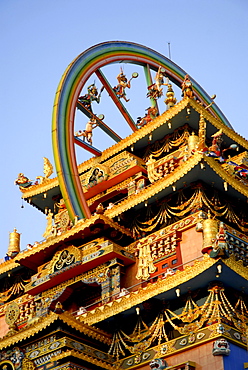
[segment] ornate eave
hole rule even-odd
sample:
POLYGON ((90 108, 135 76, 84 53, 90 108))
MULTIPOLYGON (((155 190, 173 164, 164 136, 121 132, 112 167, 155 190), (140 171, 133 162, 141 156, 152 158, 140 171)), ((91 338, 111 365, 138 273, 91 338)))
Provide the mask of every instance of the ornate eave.
POLYGON ((22 198, 29 198, 34 196, 40 194, 44 193, 58 186, 58 180, 56 176, 55 178, 51 179, 46 179, 43 183, 31 186, 26 188, 22 187, 20 187, 20 191, 23 193, 22 198))
MULTIPOLYGON (((166 176, 155 182, 139 192, 138 196, 135 194, 130 196, 111 209, 105 211, 105 214, 111 218, 113 218, 126 211, 134 207, 139 205, 157 195, 161 192, 165 192, 166 188, 168 195, 171 190, 167 189, 173 185, 179 185, 179 188, 183 187, 187 183, 191 183, 200 179, 204 179, 204 170, 198 169, 194 172, 195 167, 203 161, 208 165, 211 172, 216 174, 220 179, 226 182, 234 189, 245 197, 248 197, 248 189, 238 180, 231 175, 217 162, 212 158, 201 153, 197 153, 189 158, 172 172, 166 176), (190 172, 192 176, 189 176, 190 172)), ((208 180, 211 182, 211 177, 208 176, 208 180)))
POLYGON ((16 268, 20 267, 20 264, 19 263, 14 260, 16 259, 11 259, 13 260, 9 260, 4 262, 0 264, 0 275, 5 273, 11 270, 13 271, 16 268))
MULTIPOLYGON (((105 161, 112 156, 117 154, 130 146, 134 144, 141 139, 148 135, 156 129, 175 116, 182 110, 187 106, 191 99, 186 98, 182 100, 177 104, 169 110, 165 112, 142 128, 134 132, 130 135, 123 139, 121 141, 106 149, 102 152, 101 156, 97 157, 93 157, 79 165, 78 168, 79 173, 86 171, 94 165, 100 162, 101 163, 105 161)), ((59 185, 57 177, 50 180, 49 179, 44 183, 36 185, 26 188, 20 188, 22 193, 23 193, 22 198, 30 198, 34 196, 45 192, 59 185)))
POLYGON ((217 262, 207 256, 204 256, 202 261, 197 261, 192 265, 184 267, 186 268, 182 271, 177 270, 173 276, 169 276, 165 279, 161 279, 154 283, 150 283, 145 287, 133 292, 99 307, 82 315, 78 317, 78 320, 87 323, 91 325, 100 321, 102 321, 115 315, 119 313, 127 310, 134 307, 139 304, 145 301, 162 293, 168 292, 173 289, 174 289, 179 285, 187 282, 192 279, 196 277, 201 273, 207 270, 217 262))
MULTIPOLYGON (((141 128, 112 146, 104 150, 100 157, 93 157, 78 166, 79 173, 86 171, 94 165, 104 162, 111 157, 128 148, 155 131, 161 126, 165 125, 169 121, 175 117, 187 107, 191 107, 198 113, 203 116, 203 118, 209 122, 217 129, 222 129, 224 135, 225 135, 248 150, 248 141, 229 127, 224 124, 220 120, 216 118, 198 102, 196 100, 188 98, 181 99, 181 101, 141 128)), ((22 198, 29 198, 48 191, 57 186, 59 186, 57 177, 53 179, 47 179, 44 183, 26 188, 20 188, 23 194, 22 198)), ((166 131, 171 132, 168 128, 162 133, 166 135, 166 131)))
POLYGON ((16 344, 22 341, 32 337, 39 333, 52 324, 57 321, 61 321, 69 326, 74 329, 85 335, 103 343, 107 344, 111 344, 111 340, 108 334, 99 329, 90 326, 85 323, 80 322, 71 315, 66 312, 59 314, 52 312, 48 315, 35 320, 30 324, 19 330, 20 331, 10 332, 4 337, 0 341, 0 350, 16 344))
POLYGON ((204 161, 209 164, 209 165, 215 172, 217 174, 221 177, 221 179, 225 181, 238 192, 246 197, 248 197, 248 190, 246 186, 234 177, 227 172, 220 164, 213 159, 214 158, 204 156, 204 161))
POLYGON ((198 113, 202 115, 204 119, 208 121, 218 130, 222 129, 223 134, 225 135, 235 142, 242 146, 246 149, 248 149, 248 140, 247 140, 239 134, 237 133, 231 128, 226 125, 221 121, 213 116, 208 110, 204 109, 204 107, 196 101, 192 99, 189 99, 189 103, 191 107, 195 109, 198 113))
MULTIPOLYGON (((222 130, 224 140, 230 145, 233 141, 244 148, 248 150, 248 141, 235 132, 216 117, 196 100, 187 97, 182 99, 179 103, 169 109, 141 128, 119 142, 108 148, 102 152, 101 156, 97 157, 93 157, 78 166, 78 170, 80 174, 84 173, 94 166, 102 164, 112 157, 126 150, 129 151, 131 147, 135 152, 146 146, 147 142, 152 143, 171 133, 171 131, 180 127, 186 122, 195 130, 199 130, 199 120, 201 115, 206 120, 207 124, 206 132, 208 138, 218 130, 222 130)), ((20 188, 22 192, 22 197, 34 206, 45 213, 45 205, 47 209, 53 209, 54 205, 53 197, 59 194, 59 187, 58 178, 47 179, 41 184, 37 185, 33 185, 27 188, 20 188)), ((95 192, 102 192, 94 187, 95 192)), ((104 187, 108 186, 107 182, 104 187)))
MULTIPOLYGON (((103 151, 101 156, 97 158, 92 158, 87 161, 83 163, 79 166, 79 172, 85 171, 96 162, 102 162, 115 155, 123 150, 128 148, 152 133, 160 127, 165 125, 163 132, 163 136, 171 132, 169 128, 165 124, 171 120, 188 107, 192 107, 195 111, 201 115, 208 121, 217 129, 221 129, 222 128, 224 135, 228 136, 229 138, 245 148, 248 149, 248 141, 238 134, 235 131, 224 124, 220 120, 216 118, 198 102, 196 100, 188 98, 183 98, 181 101, 141 128, 119 142, 110 147, 103 151)), ((186 120, 186 110, 185 112, 185 122, 186 120)), ((172 128, 174 127, 172 121, 172 128)), ((180 121, 180 126, 182 123, 180 121)), ((198 120, 197 123, 198 126, 198 120)))
MULTIPOLYGON (((78 317, 78 320, 91 325, 109 318, 119 313, 135 308, 136 306, 149 299, 161 295, 167 299, 176 299, 175 290, 180 285, 181 294, 187 293, 189 285, 193 291, 194 289, 194 285, 198 288, 202 285, 207 285, 212 280, 216 280, 217 265, 221 263, 223 271, 222 276, 217 280, 224 282, 230 286, 239 283, 239 286, 244 287, 248 278, 248 268, 243 266, 242 261, 236 261, 232 255, 228 260, 212 259, 208 255, 204 255, 202 260, 196 260, 193 264, 189 264, 184 267, 184 270, 177 270, 175 274, 171 276, 167 276, 166 279, 160 279, 155 283, 150 283, 145 287, 101 306, 78 317)), ((248 287, 243 289, 248 291, 248 287)))
MULTIPOLYGON (((218 338, 224 337, 226 340, 236 344, 241 347, 246 348, 247 345, 242 339, 238 340, 234 336, 238 334, 240 336, 239 332, 226 324, 222 324, 225 331, 224 333, 218 332, 219 323, 215 323, 197 331, 197 335, 196 333, 185 335, 180 336, 164 343, 150 348, 143 355, 147 355, 147 359, 144 360, 137 364, 135 361, 136 355, 134 354, 128 357, 119 360, 114 363, 119 369, 123 369, 127 368, 127 363, 129 369, 134 369, 141 366, 141 362, 143 366, 149 363, 151 355, 158 357, 167 358, 167 356, 175 355, 181 352, 194 348, 200 344, 204 344, 211 341, 212 342, 218 338)), ((171 370, 189 369, 188 365, 196 367, 196 363, 191 361, 185 361, 185 362, 172 366, 166 367, 166 369, 171 370)))
MULTIPOLYGON (((69 230, 58 236, 53 237, 46 240, 46 241, 31 249, 18 254, 13 260, 21 264, 26 265, 27 260, 29 265, 30 261, 33 265, 34 268, 37 260, 40 265, 42 258, 41 256, 45 255, 50 247, 53 251, 60 244, 69 240, 75 236, 80 233, 82 238, 82 234, 91 226, 98 223, 101 223, 117 230, 123 234, 131 238, 132 236, 131 232, 127 229, 121 226, 106 215, 99 215, 97 214, 88 219, 84 219, 80 220, 69 230)), ((88 230, 88 234, 90 235, 90 230, 88 230)), ((85 238, 88 235, 84 235, 85 238)))

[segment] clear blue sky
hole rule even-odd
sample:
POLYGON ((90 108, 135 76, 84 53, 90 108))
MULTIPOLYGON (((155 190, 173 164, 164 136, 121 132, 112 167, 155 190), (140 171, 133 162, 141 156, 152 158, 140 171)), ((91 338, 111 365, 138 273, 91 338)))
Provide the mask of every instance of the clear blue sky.
POLYGON ((57 86, 66 67, 76 56, 91 46, 101 42, 116 40, 140 43, 168 56, 168 42, 170 42, 172 60, 191 75, 205 90, 209 95, 217 94, 216 102, 231 123, 235 130, 243 136, 248 137, 247 121, 248 51, 248 0, 179 0, 167 1, 128 0, 121 2, 110 0, 103 1, 63 0, 0 0, 0 43, 1 47, 0 70, 1 167, 2 175, 1 186, 0 258, 4 256, 8 248, 9 234, 15 226, 21 234, 21 249, 25 249, 27 244, 41 239, 46 225, 45 215, 28 205, 21 209, 21 194, 14 181, 20 171, 32 179, 39 175, 43 175, 43 156, 48 157, 54 164, 51 140, 51 120, 54 98, 57 86))

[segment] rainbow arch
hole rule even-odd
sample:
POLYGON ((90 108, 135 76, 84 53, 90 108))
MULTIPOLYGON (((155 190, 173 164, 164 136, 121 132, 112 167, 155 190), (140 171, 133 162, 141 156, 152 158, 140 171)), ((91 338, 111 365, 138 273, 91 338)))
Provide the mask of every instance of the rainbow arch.
MULTIPOLYGON (((160 65, 165 68, 167 75, 172 82, 180 87, 186 72, 169 59, 157 52, 151 49, 136 43, 116 41, 111 41, 95 45, 88 49, 75 58, 65 71, 61 79, 56 92, 53 111, 52 126, 52 137, 54 157, 60 189, 66 205, 69 215, 73 221, 76 215, 80 218, 89 218, 91 214, 84 196, 77 169, 76 158, 74 144, 74 117, 79 94, 89 77, 98 69, 110 63, 132 63, 144 66, 148 64, 152 70, 157 70, 160 65)), ((211 103, 211 97, 203 90, 199 84, 190 77, 194 87, 194 92, 198 99, 206 103, 207 105, 211 103)), ((211 107, 212 113, 222 120, 227 126, 232 127, 216 104, 211 107)))

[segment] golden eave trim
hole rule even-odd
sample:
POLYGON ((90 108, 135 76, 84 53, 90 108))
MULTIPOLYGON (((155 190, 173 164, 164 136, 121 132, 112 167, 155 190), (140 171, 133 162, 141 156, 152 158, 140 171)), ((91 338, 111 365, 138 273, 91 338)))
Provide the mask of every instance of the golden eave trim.
POLYGON ((0 274, 2 274, 9 271, 14 269, 15 268, 20 266, 20 265, 17 261, 16 263, 14 258, 13 260, 9 260, 4 262, 1 264, 0 265, 0 274))
MULTIPOLYGON (((166 121, 171 119, 188 105, 189 99, 184 99, 180 101, 180 102, 170 109, 161 114, 161 115, 150 122, 146 125, 141 128, 112 146, 104 150, 98 160, 100 162, 105 161, 112 156, 115 155, 130 146, 134 144, 139 140, 148 135, 156 129, 164 124, 166 121)), ((97 160, 94 158, 92 158, 87 161, 79 165, 79 171, 82 172, 87 170, 97 160)))
POLYGON ((226 260, 210 258, 206 253, 201 261, 197 261, 192 265, 186 265, 184 271, 177 270, 173 276, 169 276, 165 279, 158 280, 156 283, 150 283, 144 288, 142 288, 125 296, 108 303, 84 314, 78 318, 80 320, 91 325, 104 320, 108 318, 131 308, 157 295, 168 291, 194 278, 207 270, 214 265, 219 263, 219 260, 238 275, 247 280, 248 280, 248 269, 243 265, 242 261, 236 261, 234 256, 232 256, 226 260))
POLYGON ((200 162, 203 157, 203 155, 199 153, 194 154, 196 155, 190 157, 186 162, 178 167, 170 174, 166 177, 161 179, 145 188, 137 194, 133 194, 111 209, 105 211, 105 214, 111 218, 115 217, 121 213, 145 201, 158 193, 164 189, 172 185, 179 180, 191 170, 200 162))
POLYGON ((57 319, 58 315, 53 313, 52 314, 48 316, 44 319, 45 318, 42 318, 35 320, 36 321, 23 329, 23 330, 15 332, 14 334, 9 337, 5 337, 0 340, 0 350, 7 347, 17 343, 23 340, 31 337, 45 328, 49 326, 57 319))
POLYGON ((5 337, 0 340, 0 350, 4 348, 8 347, 28 338, 32 337, 55 322, 58 319, 89 337, 93 338, 99 341, 110 345, 112 340, 106 336, 108 335, 99 329, 89 327, 88 324, 83 323, 79 322, 76 318, 67 313, 58 314, 51 312, 48 316, 40 318, 36 320, 32 323, 19 331, 15 332, 13 335, 5 337))
POLYGON ((89 325, 85 323, 81 323, 75 318, 71 315, 65 312, 57 316, 65 323, 84 334, 101 342, 110 345, 113 339, 109 338, 108 339, 107 333, 97 328, 88 326, 89 325))
POLYGON ((198 112, 198 113, 203 115, 204 119, 208 120, 214 126, 219 130, 222 129, 222 132, 231 139, 235 141, 246 149, 248 150, 248 141, 239 134, 236 132, 231 128, 226 125, 220 120, 216 118, 208 111, 193 99, 189 99, 188 103, 190 104, 193 109, 198 112))
POLYGON ((243 265, 243 261, 239 260, 238 262, 235 258, 234 255, 231 255, 228 259, 222 260, 223 264, 224 264, 232 270, 243 278, 247 280, 248 280, 248 269, 247 267, 243 265))
POLYGON ((87 362, 91 363, 105 369, 111 370, 116 368, 115 366, 107 363, 101 360, 99 360, 93 357, 89 356, 85 354, 79 353, 78 351, 72 350, 67 350, 58 355, 53 357, 53 361, 56 361, 64 359, 67 357, 72 357, 83 360, 87 362))
POLYGON ((21 191, 23 195, 22 196, 23 199, 29 198, 39 194, 41 194, 50 190, 59 185, 57 177, 52 179, 47 179, 44 183, 36 185, 32 185, 31 187, 25 188, 20 188, 21 191))
POLYGON ((246 186, 242 184, 239 180, 236 179, 224 169, 222 167, 214 158, 208 157, 204 155, 204 160, 212 169, 212 170, 232 187, 237 191, 246 197, 248 197, 248 190, 246 186))
POLYGON ((83 219, 79 220, 75 226, 70 230, 65 232, 61 235, 52 238, 42 243, 38 246, 27 251, 19 253, 15 258, 16 261, 20 261, 48 248, 53 245, 61 243, 75 234, 79 232, 82 232, 93 224, 98 220, 103 220, 107 224, 116 229, 122 233, 128 236, 132 237, 131 231, 127 229, 110 219, 108 215, 95 215, 88 219, 83 219))
POLYGON ((105 214, 111 218, 115 217, 122 213, 147 200, 158 193, 162 190, 172 185, 179 180, 189 172, 203 159, 216 174, 223 180, 229 183, 233 188, 246 197, 248 197, 248 189, 225 170, 222 167, 217 161, 212 158, 200 153, 197 153, 192 156, 183 164, 182 164, 166 177, 161 179, 145 188, 137 194, 133 194, 111 209, 105 211, 105 214))
POLYGON ((177 271, 173 276, 169 276, 165 279, 161 279, 155 283, 150 283, 144 288, 140 288, 140 289, 125 296, 115 300, 93 310, 86 313, 78 318, 84 322, 90 325, 104 320, 112 316, 122 312, 131 308, 157 295, 168 291, 175 288, 179 285, 182 284, 195 277, 199 274, 205 271, 217 263, 218 260, 215 260, 206 255, 205 254, 202 261, 197 261, 192 265, 185 266, 185 269, 182 271, 177 271))
MULTIPOLYGON (((166 111, 143 127, 136 131, 119 142, 108 148, 103 151, 100 157, 93 157, 79 165, 78 168, 79 173, 86 171, 91 167, 97 163, 105 161, 112 156, 120 152, 135 143, 139 140, 148 135, 167 121, 171 119, 175 116, 188 105, 190 99, 182 99, 178 104, 166 111)), ((57 186, 59 186, 57 177, 52 179, 48 179, 45 183, 37 185, 33 185, 29 188, 22 188, 20 189, 23 194, 22 198, 28 198, 33 196, 47 191, 57 186)))

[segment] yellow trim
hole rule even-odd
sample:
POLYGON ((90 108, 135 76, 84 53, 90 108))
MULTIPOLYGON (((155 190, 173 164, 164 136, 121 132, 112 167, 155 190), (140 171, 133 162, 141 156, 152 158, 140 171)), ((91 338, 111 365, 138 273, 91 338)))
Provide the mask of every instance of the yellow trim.
POLYGON ((71 229, 65 232, 61 235, 51 238, 35 247, 30 250, 22 252, 17 255, 14 260, 18 262, 48 248, 53 245, 60 243, 79 232, 83 232, 87 228, 94 224, 98 220, 102 220, 108 225, 119 231, 124 234, 131 237, 132 235, 129 229, 124 228, 115 222, 106 215, 95 215, 88 219, 82 219, 77 222, 71 229))
MULTIPOLYGON (((104 320, 114 315, 129 309, 157 295, 175 288, 207 270, 218 261, 209 257, 208 255, 204 255, 202 261, 195 261, 193 265, 186 265, 183 271, 178 270, 173 276, 169 276, 165 279, 161 279, 154 283, 150 283, 144 288, 142 288, 125 296, 108 303, 84 314, 77 319, 90 325, 91 325, 104 320)), ((242 261, 236 261, 234 256, 232 256, 226 260, 222 260, 223 263, 236 273, 248 281, 248 271, 247 267, 243 266, 242 261)))
POLYGON ((109 345, 111 344, 111 340, 108 335, 108 334, 101 330, 94 327, 90 327, 88 324, 82 323, 71 315, 65 312, 60 314, 57 314, 52 312, 45 317, 38 318, 34 320, 31 324, 8 336, 8 334, 4 338, 0 340, 0 350, 15 344, 23 340, 31 337, 40 332, 44 329, 52 324, 57 320, 60 320, 89 337, 93 338, 99 341, 109 345))
POLYGON ((175 288, 179 285, 184 283, 193 278, 199 274, 205 271, 216 263, 216 260, 212 259, 208 255, 204 255, 202 261, 197 261, 192 265, 186 265, 184 271, 177 271, 173 276, 169 276, 165 279, 161 279, 154 283, 150 283, 145 287, 140 289, 125 296, 110 302, 84 314, 79 317, 78 320, 91 325, 104 320, 112 316, 129 309, 157 295, 175 288))

